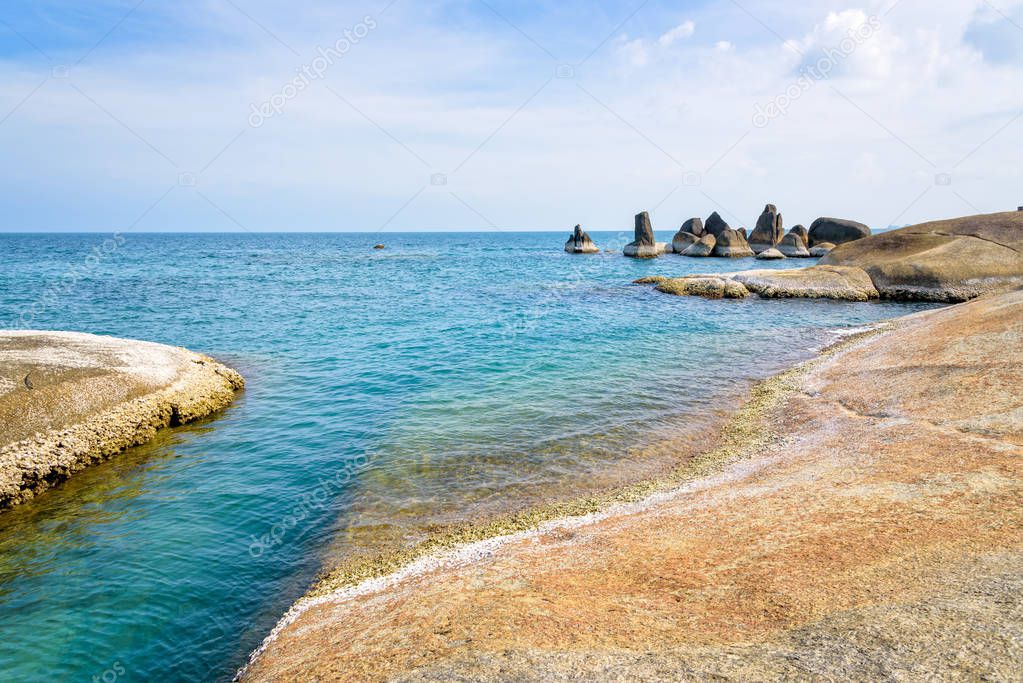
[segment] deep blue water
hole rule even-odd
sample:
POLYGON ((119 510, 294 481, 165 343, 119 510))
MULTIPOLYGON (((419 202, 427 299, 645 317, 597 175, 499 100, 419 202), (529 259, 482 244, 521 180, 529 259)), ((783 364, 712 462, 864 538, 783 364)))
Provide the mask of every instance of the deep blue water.
MULTIPOLYGON (((437 526, 647 475, 674 458, 674 439, 694 438, 753 381, 807 357, 831 338, 830 330, 903 314, 919 306, 811 301, 715 301, 667 296, 629 282, 646 274, 674 275, 755 267, 752 260, 691 259, 672 255, 640 262, 614 254, 571 256, 560 251, 567 233, 427 234, 126 234, 114 244, 110 235, 0 235, 0 327, 77 330, 182 345, 211 355, 241 371, 249 384, 234 406, 203 424, 167 431, 155 442, 97 466, 0 518, 0 678, 7 680, 90 680, 112 674, 120 681, 228 679, 324 563, 413 541, 437 526)), ((593 233, 601 246, 629 241, 625 234, 593 233)), ((756 262, 756 267, 799 267, 808 261, 756 262)))

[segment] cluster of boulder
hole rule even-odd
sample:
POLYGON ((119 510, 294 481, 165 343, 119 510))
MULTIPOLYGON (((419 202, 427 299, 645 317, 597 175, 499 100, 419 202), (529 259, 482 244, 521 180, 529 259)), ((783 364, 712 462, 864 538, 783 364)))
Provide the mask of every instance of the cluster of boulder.
MULTIPOLYGON (((765 260, 791 258, 823 257, 838 245, 870 236, 871 230, 866 225, 850 220, 822 217, 814 221, 809 230, 802 225, 796 225, 785 234, 782 216, 775 205, 768 204, 758 219, 754 230, 749 235, 744 227, 734 229, 716 212, 712 213, 705 222, 698 217, 687 219, 669 243, 656 242, 648 212, 643 212, 635 216, 635 239, 623 248, 624 255, 636 258, 655 258, 666 252, 695 257, 718 257, 731 258, 754 257, 765 260)), ((571 253, 595 253, 600 251, 578 224, 564 249, 571 253)))

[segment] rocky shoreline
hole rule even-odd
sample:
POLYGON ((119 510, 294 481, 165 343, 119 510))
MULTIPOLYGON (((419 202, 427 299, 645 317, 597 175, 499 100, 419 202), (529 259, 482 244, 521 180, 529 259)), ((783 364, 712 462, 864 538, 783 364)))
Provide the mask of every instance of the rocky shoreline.
POLYGON ((187 350, 153 343, 66 332, 0 331, 0 510, 22 503, 88 466, 153 439, 158 430, 203 418, 229 405, 245 383, 238 373, 210 358, 187 350))
POLYGON ((1023 625, 1019 596, 1023 570, 1023 406, 1018 399, 1023 381, 1023 291, 1013 291, 900 319, 878 334, 867 334, 762 385, 726 431, 722 446, 702 459, 667 492, 645 491, 640 499, 438 554, 403 572, 357 584, 323 585, 318 596, 299 603, 254 657, 243 680, 441 680, 696 679, 719 675, 743 678, 1011 677, 1023 654, 1015 634, 1023 625))

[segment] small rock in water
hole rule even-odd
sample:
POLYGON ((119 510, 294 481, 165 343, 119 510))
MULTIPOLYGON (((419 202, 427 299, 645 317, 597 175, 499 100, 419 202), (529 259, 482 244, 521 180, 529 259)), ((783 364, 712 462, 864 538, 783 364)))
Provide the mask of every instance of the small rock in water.
POLYGON ((385 245, 383 244, 377 244, 372 248, 375 249, 379 250, 381 249, 385 249, 385 245))
POLYGON ((733 298, 746 298, 749 293, 746 287, 740 283, 725 277, 709 276, 691 276, 680 278, 666 279, 655 286, 657 291, 678 296, 699 296, 710 299, 733 298))
POLYGON ((782 239, 777 248, 781 253, 787 257, 810 257, 810 253, 807 248, 800 235, 794 232, 790 232, 782 239))
POLYGON ((665 243, 656 243, 648 212, 643 211, 635 216, 635 240, 624 247, 623 252, 626 256, 637 258, 654 258, 665 252, 665 243))
POLYGON ((571 236, 565 245, 565 251, 569 253, 598 253, 599 249, 594 243, 588 234, 582 229, 581 225, 576 225, 571 236))
POLYGON ((772 247, 763 251, 756 255, 757 260, 773 260, 784 259, 787 257, 783 253, 776 248, 772 247))

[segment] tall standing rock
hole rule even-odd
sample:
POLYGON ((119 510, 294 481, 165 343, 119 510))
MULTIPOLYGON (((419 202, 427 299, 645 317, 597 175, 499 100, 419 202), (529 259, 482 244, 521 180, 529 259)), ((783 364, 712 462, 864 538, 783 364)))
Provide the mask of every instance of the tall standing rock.
POLYGON ((864 224, 851 220, 822 217, 814 221, 808 232, 809 240, 809 246, 814 246, 819 243, 828 242, 838 245, 871 236, 871 229, 864 224))
POLYGON ((636 258, 653 258, 663 253, 666 247, 666 243, 656 243, 648 212, 641 212, 635 216, 635 237, 634 241, 626 245, 623 250, 624 255, 636 258))
POLYGON ((784 238, 783 220, 775 205, 768 203, 758 219, 755 227, 749 237, 749 245, 756 254, 776 246, 784 238))
POLYGON ((565 251, 571 253, 598 253, 599 249, 594 243, 588 234, 582 229, 581 225, 576 225, 572 235, 565 245, 565 251))
POLYGON ((723 232, 730 229, 728 223, 724 221, 715 210, 708 218, 704 226, 704 233, 712 235, 716 238, 723 232))

